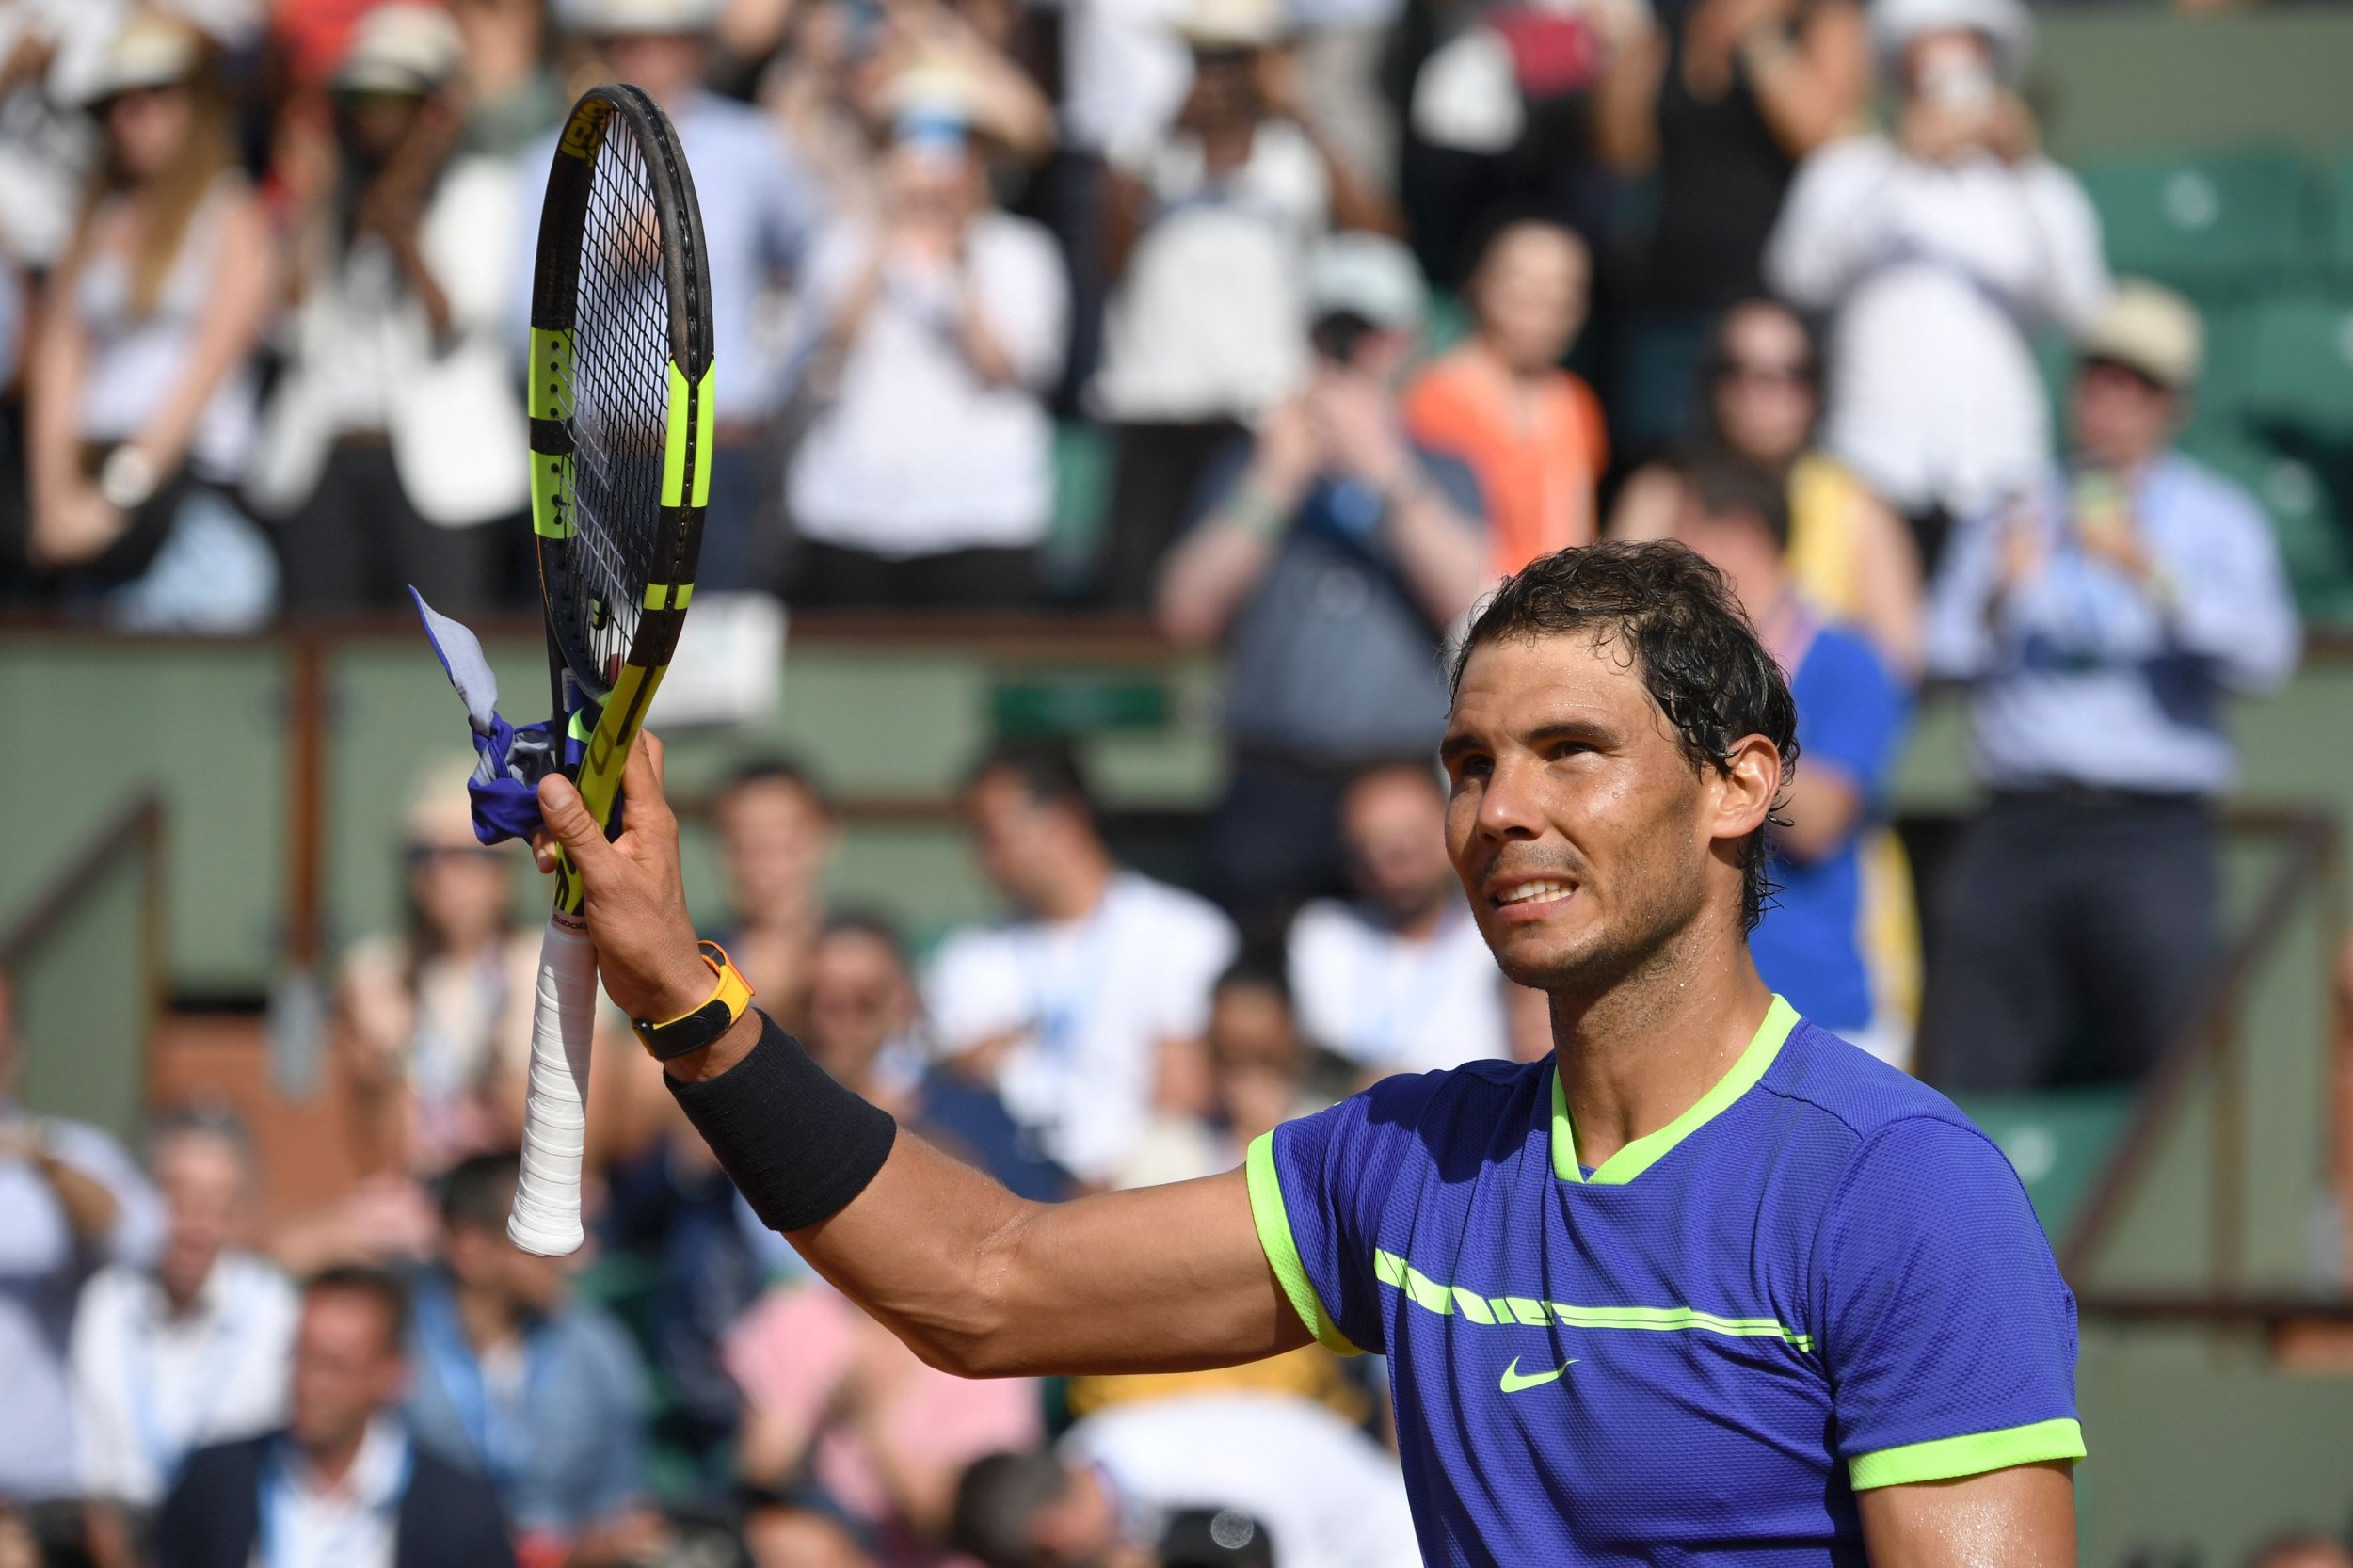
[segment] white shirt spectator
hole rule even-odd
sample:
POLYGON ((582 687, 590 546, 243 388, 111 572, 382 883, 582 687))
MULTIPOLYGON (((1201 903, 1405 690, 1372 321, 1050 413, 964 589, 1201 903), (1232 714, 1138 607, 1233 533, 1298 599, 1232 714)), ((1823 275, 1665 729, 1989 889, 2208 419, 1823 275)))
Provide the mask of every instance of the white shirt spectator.
POLYGON ((1307 368, 1305 304, 1299 286, 1307 248, 1330 225, 1331 191, 1324 161, 1303 129, 1290 121, 1271 119, 1256 128, 1249 159, 1229 176, 1211 182, 1198 138, 1185 133, 1127 162, 1150 193, 1153 213, 1129 254, 1125 276, 1107 311, 1104 361, 1091 390, 1101 414, 1113 420, 1194 422, 1255 415, 1291 389, 1307 368))
POLYGON ((1422 1561, 1398 1462, 1357 1429, 1324 1408, 1305 1400, 1259 1394, 1209 1394, 1121 1404, 1077 1423, 1059 1446, 1065 1463, 1098 1465, 1120 1503, 1124 1537, 1132 1544, 1152 1545, 1170 1512, 1194 1508, 1231 1508, 1249 1514, 1266 1528, 1281 1568, 1416 1568, 1422 1561))
MULTIPOLYGON (((791 513, 806 537, 893 558, 982 547, 1021 547, 1042 542, 1050 525, 1054 500, 1052 424, 1041 396, 1059 372, 1068 315, 1065 272, 1048 232, 1029 220, 992 211, 974 216, 967 232, 965 266, 981 315, 1016 366, 1017 383, 991 387, 975 375, 956 338, 963 285, 944 268, 920 272, 892 264, 848 349, 830 399, 816 415, 796 455, 790 481, 791 513)), ((819 325, 833 319, 838 303, 867 273, 877 239, 869 226, 832 230, 817 246, 808 269, 807 318, 819 325)))
POLYGON ((1206 1027, 1211 989, 1239 946, 1231 922, 1205 899, 1126 871, 1115 875, 1091 917, 1061 923, 1026 921, 962 931, 949 937, 933 964, 924 991, 941 1044, 952 1056, 998 1038, 1015 1037, 998 1075, 998 1088, 1014 1118, 1036 1132, 1048 1153, 1073 1175, 1088 1180, 1109 1179, 1140 1136, 1153 1100, 1159 1048, 1163 1041, 1198 1038, 1206 1027))
POLYGON ((323 1485, 312 1467, 283 1445, 279 1451, 284 1462, 264 1472, 262 1537, 270 1544, 269 1560, 328 1568, 391 1568, 394 1561, 399 1508, 406 1491, 411 1462, 410 1440, 397 1418, 380 1415, 372 1419, 351 1464, 338 1484, 323 1485))
POLYGON ((1319 899, 1305 905, 1294 919, 1288 940, 1289 982, 1302 1030, 1309 1040, 1370 1071, 1419 1072, 1450 1068, 1466 1061, 1506 1058, 1510 1055, 1504 979, 1465 904, 1451 904, 1435 930, 1423 938, 1405 936, 1356 904, 1319 899))
POLYGON ((2109 287, 2096 213, 2073 175, 2039 156, 2010 166, 1983 152, 1952 166, 1913 160, 1883 135, 1834 142, 1801 165, 1764 260, 1774 290, 1801 308, 1833 310, 1825 440, 1829 450, 1907 512, 1941 504, 1957 516, 1986 510, 2034 479, 2050 452, 2049 413, 2026 333, 2045 324, 2079 331, 2103 305, 2109 287))
MULTIPOLYGON (((131 258, 119 248, 101 249, 83 265, 75 285, 74 312, 88 343, 77 426, 84 440, 103 443, 121 442, 141 434, 178 390, 220 278, 225 221, 232 203, 244 190, 242 176, 219 179, 192 216, 151 311, 134 311, 131 258)), ((240 476, 255 433, 259 382, 250 361, 232 366, 217 382, 199 417, 187 449, 193 472, 216 483, 234 483, 240 476)))
POLYGON ((259 1435, 282 1422, 299 1302, 294 1288, 278 1271, 248 1254, 221 1254, 186 1314, 174 1316, 159 1282, 146 1270, 110 1265, 88 1282, 75 1320, 71 1352, 84 1491, 89 1496, 147 1508, 160 1504, 182 1462, 199 1447, 259 1435))
MULTIPOLYGON (((51 1119, 40 1127, 45 1146, 55 1159, 100 1182, 117 1200, 115 1220, 95 1258, 80 1246, 46 1178, 27 1161, 0 1157, 0 1500, 33 1501, 77 1496, 80 1485, 66 1352, 77 1292, 91 1267, 104 1261, 137 1264, 152 1256, 163 1231, 162 1207, 134 1164, 107 1133, 84 1124, 51 1119)), ((17 1108, 0 1100, 0 1128, 11 1125, 17 1108)))

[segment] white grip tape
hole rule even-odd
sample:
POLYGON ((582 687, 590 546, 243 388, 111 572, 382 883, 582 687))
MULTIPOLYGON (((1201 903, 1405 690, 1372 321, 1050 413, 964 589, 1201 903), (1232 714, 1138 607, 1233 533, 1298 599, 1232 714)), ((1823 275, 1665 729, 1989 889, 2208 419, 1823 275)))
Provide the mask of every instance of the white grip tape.
POLYGON ((596 949, 585 930, 568 930, 560 920, 552 920, 545 935, 537 984, 520 1174, 508 1227, 509 1239, 523 1250, 548 1257, 571 1254, 582 1245, 581 1188, 585 1132, 585 1101, 595 1019, 596 949))

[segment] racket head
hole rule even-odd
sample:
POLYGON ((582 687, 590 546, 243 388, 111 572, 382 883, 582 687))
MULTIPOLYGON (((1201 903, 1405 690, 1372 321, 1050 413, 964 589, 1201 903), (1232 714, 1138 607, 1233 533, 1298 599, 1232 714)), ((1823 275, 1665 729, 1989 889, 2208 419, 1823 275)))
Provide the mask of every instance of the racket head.
POLYGON ((570 694, 558 690, 559 711, 570 714, 636 697, 618 736, 624 755, 651 691, 641 674, 666 666, 691 596, 708 495, 715 418, 709 280, 701 224, 690 171, 670 122, 647 93, 624 84, 594 87, 575 103, 556 143, 543 204, 533 283, 530 383, 534 527, 552 672, 569 679, 570 694))

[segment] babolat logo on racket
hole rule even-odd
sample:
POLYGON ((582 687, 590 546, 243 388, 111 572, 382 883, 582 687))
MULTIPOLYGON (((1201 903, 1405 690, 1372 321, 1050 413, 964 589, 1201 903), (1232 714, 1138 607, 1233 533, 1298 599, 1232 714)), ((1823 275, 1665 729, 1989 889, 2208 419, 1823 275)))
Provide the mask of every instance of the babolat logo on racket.
POLYGON ((559 149, 569 156, 584 160, 592 155, 601 139, 603 124, 612 111, 611 103, 599 99, 587 99, 576 105, 574 113, 567 124, 559 149))

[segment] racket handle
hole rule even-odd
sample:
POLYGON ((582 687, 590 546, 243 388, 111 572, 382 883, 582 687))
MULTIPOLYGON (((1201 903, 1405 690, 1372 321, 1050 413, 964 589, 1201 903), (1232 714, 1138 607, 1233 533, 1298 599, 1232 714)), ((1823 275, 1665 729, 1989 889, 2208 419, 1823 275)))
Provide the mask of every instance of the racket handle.
POLYGON ((537 984, 520 1174, 508 1227, 509 1240, 527 1252, 548 1256, 569 1255, 582 1245, 581 1188, 585 1132, 585 1105, 596 1004, 596 949, 585 929, 569 929, 560 917, 552 920, 545 934, 537 984))

